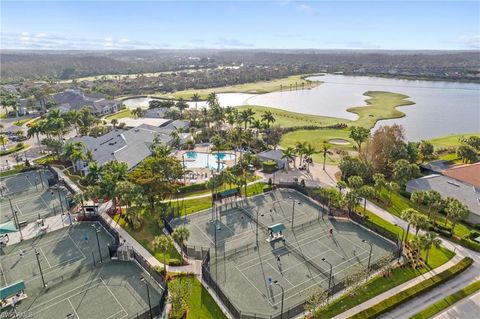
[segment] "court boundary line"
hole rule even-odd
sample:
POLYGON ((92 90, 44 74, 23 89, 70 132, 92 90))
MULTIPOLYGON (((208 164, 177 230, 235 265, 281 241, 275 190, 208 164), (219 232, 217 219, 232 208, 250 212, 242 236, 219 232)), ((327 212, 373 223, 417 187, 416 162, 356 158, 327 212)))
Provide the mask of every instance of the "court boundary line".
POLYGON ((79 319, 80 319, 80 318, 75 308, 70 300, 70 297, 66 298, 66 299, 72 308, 74 312, 76 317, 79 319))
POLYGON ((2 276, 5 282, 5 285, 8 286, 8 281, 6 280, 6 276, 2 266, 0 262, 0 271, 2 272, 2 276))
POLYGON ((275 306, 271 303, 269 298, 268 295, 262 293, 250 280, 245 274, 234 265, 234 266, 242 275, 249 283, 252 286, 259 292, 262 297, 264 297, 271 306, 273 307, 275 306))
MULTIPOLYGON (((101 281, 105 286, 115 300, 120 306, 125 313, 127 317, 128 315, 128 313, 123 306, 119 301, 115 295, 108 286, 105 282, 101 276, 99 277, 101 281)), ((121 318, 123 318, 122 316, 121 318)))
POLYGON ((43 256, 49 267, 48 269, 51 269, 52 267, 46 256, 46 255, 41 247, 39 247, 39 249, 43 255, 43 256))

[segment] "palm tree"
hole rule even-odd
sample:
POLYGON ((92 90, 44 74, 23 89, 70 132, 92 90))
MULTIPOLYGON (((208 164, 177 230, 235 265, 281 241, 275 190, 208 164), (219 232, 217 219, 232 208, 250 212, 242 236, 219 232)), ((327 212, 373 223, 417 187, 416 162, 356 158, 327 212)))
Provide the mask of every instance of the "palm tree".
POLYGON ((303 156, 305 148, 307 144, 307 142, 303 142, 297 141, 295 144, 295 149, 296 153, 300 156, 299 163, 299 167, 302 164, 303 156))
POLYGON ((180 112, 180 116, 182 116, 184 110, 189 107, 188 103, 182 98, 179 98, 175 105, 179 110, 180 112))
POLYGON ((207 99, 207 103, 210 108, 214 106, 214 105, 218 105, 218 101, 217 96, 215 92, 212 92, 208 94, 207 99))
MULTIPOLYGON (((317 153, 317 151, 311 144, 307 144, 304 149, 303 151, 305 156, 308 157, 310 157, 317 153)), ((310 172, 309 170, 310 164, 310 160, 308 160, 307 163, 307 170, 308 174, 310 172)))
POLYGON ((283 154, 281 158, 287 160, 287 171, 289 168, 289 162, 292 161, 293 161, 294 167, 296 167, 295 164, 296 151, 295 150, 293 147, 287 147, 284 151, 283 149, 283 154))
POLYGON ((102 167, 98 165, 95 161, 88 163, 88 169, 87 173, 85 177, 86 180, 89 185, 93 185, 97 183, 99 180, 102 173, 102 167))
POLYGON ((180 226, 176 228, 175 229, 172 234, 173 239, 177 242, 183 247, 184 246, 184 242, 187 241, 190 236, 190 231, 184 226, 180 226))
POLYGON ((412 250, 413 250, 415 259, 414 263, 414 267, 415 269, 418 265, 421 253, 421 251, 425 245, 425 237, 423 236, 415 236, 410 243, 412 250))
POLYGON ((2 144, 3 150, 6 151, 6 147, 5 145, 8 141, 7 137, 5 135, 1 134, 0 137, 0 144, 2 144))
POLYGON ((176 130, 172 130, 174 131, 171 131, 170 136, 172 139, 172 146, 177 147, 179 146, 180 142, 180 138, 179 134, 176 130))
POLYGON ((359 195, 364 198, 364 217, 366 214, 366 210, 367 198, 368 198, 372 197, 375 193, 375 189, 371 186, 367 185, 363 185, 359 190, 359 195))
POLYGON ((83 125, 82 114, 77 110, 71 110, 67 112, 68 118, 68 122, 75 127, 76 132, 77 136, 79 132, 79 127, 83 125))
POLYGON ((419 212, 414 209, 410 208, 406 209, 405 209, 401 212, 400 216, 403 220, 407 222, 407 227, 406 232, 405 239, 402 239, 403 242, 403 240, 407 241, 410 228, 410 227, 412 224, 412 220, 415 215, 419 214, 419 212))
POLYGON ((198 93, 194 93, 191 98, 193 102, 194 100, 195 104, 195 109, 198 109, 197 106, 198 101, 200 101, 200 95, 198 93))
POLYGON ((76 163, 77 161, 85 159, 85 154, 84 150, 85 146, 82 142, 78 141, 80 142, 72 142, 65 145, 63 151, 62 155, 65 159, 70 160, 72 164, 73 170, 74 172, 78 171, 75 169, 77 168, 76 163))
POLYGON ((36 123, 31 123, 27 130, 27 135, 29 139, 35 135, 36 136, 38 145, 41 150, 41 144, 40 140, 39 135, 41 132, 41 128, 37 121, 36 123))
POLYGON ((451 234, 453 234, 457 222, 466 218, 469 216, 469 208, 456 199, 454 199, 448 203, 446 210, 447 214, 447 218, 452 222, 452 225, 451 234))
POLYGON ((245 131, 247 129, 247 125, 251 123, 254 117, 253 117, 255 113, 254 113, 252 109, 249 108, 249 109, 241 111, 239 114, 239 119, 240 123, 244 123, 244 127, 245 131))
POLYGON ((167 253, 173 246, 173 241, 171 237, 163 235, 160 235, 155 237, 152 243, 152 247, 156 250, 160 250, 163 254, 164 274, 165 276, 166 274, 166 259, 167 253))
POLYGON ((324 141, 322 147, 323 159, 323 170, 325 171, 326 160, 327 156, 329 153, 330 146, 329 145, 326 141, 324 141))
POLYGON ((272 112, 270 111, 266 111, 262 114, 261 119, 262 121, 266 122, 268 126, 269 126, 276 121, 275 117, 274 117, 272 112))
POLYGON ((420 213, 415 214, 417 215, 412 216, 412 221, 411 219, 412 226, 416 229, 415 234, 417 236, 420 230, 428 230, 428 229, 430 225, 430 219, 426 216, 420 213))
POLYGON ((259 120, 253 120, 251 124, 251 128, 255 129, 255 135, 257 139, 260 131, 263 127, 263 123, 259 120))
POLYGON ((115 118, 111 120, 111 124, 112 124, 114 129, 116 129, 116 126, 118 123, 119 122, 118 119, 115 118))
POLYGON ((432 246, 437 247, 439 247, 441 243, 441 241, 438 237, 438 235, 434 232, 427 232, 424 237, 423 243, 424 245, 423 247, 426 251, 426 257, 425 262, 428 266, 429 254, 432 247, 432 246))

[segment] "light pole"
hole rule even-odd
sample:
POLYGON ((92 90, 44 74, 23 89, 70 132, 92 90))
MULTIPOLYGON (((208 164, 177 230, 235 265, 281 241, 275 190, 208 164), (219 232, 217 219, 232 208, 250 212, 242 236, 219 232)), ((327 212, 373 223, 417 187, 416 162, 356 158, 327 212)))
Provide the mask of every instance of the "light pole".
POLYGON ((45 289, 46 285, 44 279, 44 278, 40 262, 39 257, 40 254, 36 249, 35 247, 34 251, 38 265, 42 281, 43 286, 45 289))
POLYGON ((149 309, 150 319, 153 319, 153 317, 151 303, 150 296, 148 283, 147 282, 144 277, 141 277, 140 280, 141 282, 145 283, 146 288, 147 292, 148 301, 149 309))
POLYGON ((295 210, 295 200, 294 198, 290 196, 289 198, 293 199, 292 200, 292 215, 291 228, 293 229, 294 218, 295 210))
POLYGON ((361 241, 364 243, 366 243, 370 245, 369 259, 368 262, 368 266, 367 268, 369 274, 370 272, 371 256, 372 256, 373 244, 370 242, 364 239, 361 241))
POLYGON ((257 207, 257 218, 256 222, 257 220, 256 225, 256 237, 257 247, 258 245, 258 230, 259 224, 258 226, 259 222, 259 210, 257 207))
POLYGON ((20 236, 20 240, 23 241, 23 236, 19 222, 18 218, 17 211, 14 210, 13 207, 12 203, 10 198, 9 197, 9 202, 12 213, 12 218, 13 216, 14 223, 16 226, 19 232, 20 236))
POLYGON ((327 262, 326 258, 322 258, 322 261, 326 262, 330 267, 329 279, 328 292, 327 297, 327 301, 328 303, 328 299, 331 293, 331 286, 332 276, 333 268, 332 264, 328 261, 327 262))
POLYGON ((91 226, 95 229, 95 232, 97 244, 100 260, 100 263, 103 263, 103 260, 100 246, 98 234, 101 231, 94 225, 91 226))
POLYGON ((283 319, 283 315, 284 299, 284 289, 276 279, 274 282, 274 283, 280 287, 282 292, 281 307, 281 314, 280 318, 283 319))

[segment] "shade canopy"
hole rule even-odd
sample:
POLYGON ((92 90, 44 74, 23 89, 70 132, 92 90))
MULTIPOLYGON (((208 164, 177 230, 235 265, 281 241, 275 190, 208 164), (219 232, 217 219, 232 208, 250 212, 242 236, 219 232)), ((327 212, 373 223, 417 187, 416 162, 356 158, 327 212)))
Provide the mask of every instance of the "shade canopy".
POLYGON ((0 225, 0 234, 5 234, 15 232, 17 231, 17 229, 13 221, 11 221, 1 224, 0 225))
POLYGON ((275 224, 268 227, 268 229, 272 231, 272 233, 277 233, 286 229, 284 225, 285 224, 279 223, 277 224, 275 224))

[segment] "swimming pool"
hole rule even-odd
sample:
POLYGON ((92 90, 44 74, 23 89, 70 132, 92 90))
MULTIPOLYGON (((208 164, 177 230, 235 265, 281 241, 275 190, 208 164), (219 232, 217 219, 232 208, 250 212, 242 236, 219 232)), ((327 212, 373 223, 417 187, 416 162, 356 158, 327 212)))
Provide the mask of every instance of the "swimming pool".
POLYGON ((231 153, 219 152, 221 153, 204 153, 193 151, 189 151, 184 154, 183 158, 184 160, 184 164, 186 168, 203 168, 216 169, 218 168, 223 169, 225 165, 224 161, 235 160, 235 155, 231 153), (218 160, 220 161, 219 166, 218 165, 218 160))

